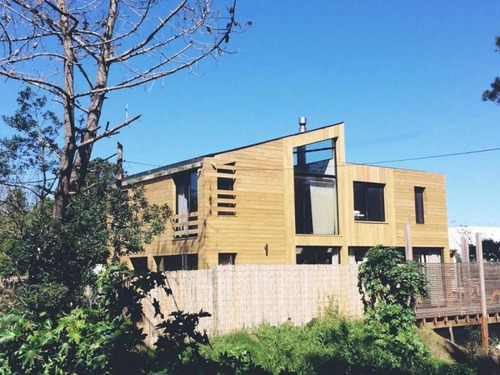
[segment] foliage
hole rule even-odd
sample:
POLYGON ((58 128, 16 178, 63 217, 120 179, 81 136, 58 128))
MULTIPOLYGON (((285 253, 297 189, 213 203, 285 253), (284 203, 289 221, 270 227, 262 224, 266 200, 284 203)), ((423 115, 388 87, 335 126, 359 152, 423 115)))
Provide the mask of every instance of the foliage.
POLYGON ((145 198, 144 189, 139 188, 126 192, 113 187, 114 166, 102 160, 95 160, 92 165, 88 188, 77 195, 68 208, 65 220, 52 216, 52 201, 47 202, 34 208, 25 214, 22 230, 10 234, 10 246, 5 249, 4 259, 0 261, 6 275, 26 275, 27 281, 17 292, 18 308, 22 311, 26 310, 35 317, 44 311, 53 319, 59 312, 67 312, 85 302, 84 288, 95 282, 95 269, 106 264, 110 256, 110 249, 115 249, 114 257, 117 262, 122 255, 141 251, 144 243, 151 242, 152 238, 163 230, 170 213, 168 206, 150 205, 145 198))
POLYGON ((0 201, 0 275, 11 276, 10 271, 13 267, 11 263, 11 259, 7 255, 17 244, 18 236, 24 231, 25 225, 25 220, 29 211, 26 195, 23 190, 17 189, 10 189, 6 194, 5 200, 0 201))
MULTIPOLYGON (((484 91, 483 95, 482 97, 484 101, 488 100, 500 104, 500 77, 496 77, 494 81, 491 85, 491 89, 489 90, 484 91)), ((500 50, 500 36, 495 37, 495 43, 498 51, 499 48, 500 50)))
MULTIPOLYGON (((496 241, 492 239, 483 239, 482 242, 483 255, 483 259, 488 262, 500 262, 500 242, 496 241)), ((469 257, 471 261, 476 261, 476 246, 469 244, 469 257)))
POLYGON ((57 168, 59 151, 57 143, 57 139, 61 123, 54 112, 46 108, 47 100, 46 96, 39 96, 28 86, 19 93, 17 100, 18 108, 12 116, 2 116, 2 120, 13 133, 10 137, 0 138, 0 184, 12 188, 22 189, 35 195, 38 200, 42 201, 51 193, 54 182, 54 176, 57 172, 57 168))
MULTIPOLYGON (((304 327, 298 327, 287 323, 277 327, 263 325, 251 333, 246 331, 242 331, 223 336, 214 337, 211 341, 212 348, 202 347, 203 356, 221 364, 228 358, 245 358, 247 365, 255 366, 260 373, 279 374, 351 374, 355 375, 374 374, 384 375, 389 374, 453 374, 468 375, 476 373, 468 366, 449 364, 435 360, 430 356, 419 358, 419 362, 404 366, 394 366, 395 362, 406 363, 403 357, 376 344, 378 338, 363 322, 351 321, 334 314, 314 320, 304 327)), ((234 373, 255 373, 251 371, 234 373)))
POLYGON ((397 248, 391 247, 376 246, 368 251, 366 255, 366 261, 360 266, 358 278, 358 286, 365 309, 366 324, 376 337, 375 344, 395 356, 391 363, 392 368, 397 369, 408 367, 414 367, 421 363, 421 359, 429 355, 428 350, 413 328, 416 322, 415 311, 416 300, 420 296, 427 297, 428 293, 426 278, 419 270, 420 265, 414 262, 406 261, 403 254, 397 248))
POLYGON ((148 298, 152 288, 159 287, 170 293, 165 283, 165 278, 162 274, 149 272, 141 274, 128 269, 123 264, 109 267, 99 275, 94 303, 91 307, 77 308, 55 320, 49 319, 39 322, 33 322, 28 316, 9 314, 0 316, 0 372, 20 374, 139 374, 158 365, 174 367, 181 359, 170 356, 166 365, 163 355, 166 349, 165 342, 177 342, 177 355, 189 348, 197 350, 197 339, 201 343, 206 343, 206 336, 196 331, 198 319, 207 313, 187 314, 179 312, 161 324, 162 330, 155 360, 153 365, 143 341, 144 334, 137 326, 138 321, 142 319, 142 309, 141 300, 148 298))

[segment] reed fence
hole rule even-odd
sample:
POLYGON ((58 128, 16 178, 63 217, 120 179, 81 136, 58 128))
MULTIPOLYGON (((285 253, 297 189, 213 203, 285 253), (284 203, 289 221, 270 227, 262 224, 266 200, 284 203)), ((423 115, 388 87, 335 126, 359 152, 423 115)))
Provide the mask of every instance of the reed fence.
POLYGON ((223 333, 245 328, 250 328, 266 322, 272 325, 278 325, 288 321, 298 325, 303 325, 324 312, 326 308, 331 307, 336 309, 345 316, 362 317, 363 310, 357 286, 357 265, 276 265, 270 266, 242 265, 240 266, 220 266, 207 270, 165 272, 173 295, 168 297, 163 290, 156 289, 151 296, 150 301, 144 301, 145 316, 143 327, 152 343, 156 338, 154 326, 160 321, 160 317, 154 317, 153 298, 159 301, 162 311, 172 311, 179 309, 188 312, 198 312, 202 309, 213 316, 201 319, 199 328, 210 333, 223 333))

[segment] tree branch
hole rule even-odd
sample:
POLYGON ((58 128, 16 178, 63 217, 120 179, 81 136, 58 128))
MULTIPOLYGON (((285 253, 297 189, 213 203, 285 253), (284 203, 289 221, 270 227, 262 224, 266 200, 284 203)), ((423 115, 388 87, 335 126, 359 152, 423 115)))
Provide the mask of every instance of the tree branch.
POLYGON ((100 134, 77 145, 77 148, 81 148, 94 143, 100 139, 111 136, 116 133, 122 128, 130 124, 135 121, 141 117, 141 115, 137 115, 129 119, 118 125, 109 130, 107 130, 100 134))

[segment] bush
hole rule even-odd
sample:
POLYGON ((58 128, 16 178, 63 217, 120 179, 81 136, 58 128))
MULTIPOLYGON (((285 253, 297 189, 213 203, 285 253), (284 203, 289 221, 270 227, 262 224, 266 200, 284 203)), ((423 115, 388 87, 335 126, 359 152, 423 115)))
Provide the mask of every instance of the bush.
POLYGON ((419 374, 442 375, 440 374, 470 375, 475 373, 472 369, 466 366, 444 363, 428 357, 421 357, 410 366, 404 367, 405 358, 377 343, 378 337, 371 332, 363 322, 351 321, 334 314, 314 320, 304 327, 298 327, 287 323, 277 327, 263 325, 251 333, 243 331, 213 338, 211 342, 212 348, 205 347, 200 351, 207 360, 221 364, 229 358, 245 358, 246 367, 241 366, 239 374, 251 374, 255 372, 240 371, 251 366, 271 374, 350 374, 354 375, 375 374, 384 375, 388 374, 415 375, 419 374))

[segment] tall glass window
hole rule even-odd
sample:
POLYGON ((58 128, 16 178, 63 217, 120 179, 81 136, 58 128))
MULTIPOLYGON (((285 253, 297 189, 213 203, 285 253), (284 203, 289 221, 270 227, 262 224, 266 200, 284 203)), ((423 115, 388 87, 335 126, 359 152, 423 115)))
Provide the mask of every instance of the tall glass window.
POLYGON ((415 205, 415 209, 416 223, 421 224, 425 223, 424 222, 424 194, 425 188, 423 187, 414 187, 415 205))
POLYGON ((185 225, 176 225, 174 229, 177 233, 174 234, 174 238, 185 238, 196 237, 198 226, 197 222, 198 218, 196 214, 198 210, 198 204, 197 171, 186 171, 174 175, 174 181, 176 188, 176 212, 177 216, 175 219, 175 224, 185 223, 185 225))
POLYGON ((197 197, 198 193, 197 186, 197 175, 196 171, 190 171, 188 172, 183 172, 175 175, 174 180, 176 188, 176 194, 177 198, 176 211, 177 214, 185 214, 198 211, 198 204, 197 197))
POLYGON ((326 234, 333 235, 338 234, 338 216, 335 150, 335 140, 331 139, 294 148, 295 207, 296 234, 326 234))

